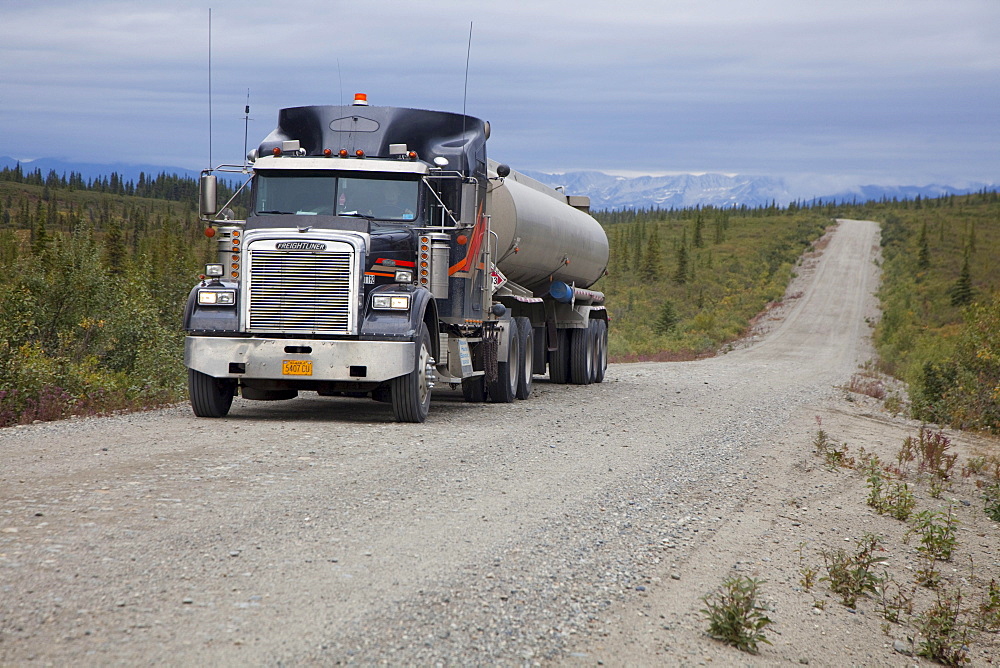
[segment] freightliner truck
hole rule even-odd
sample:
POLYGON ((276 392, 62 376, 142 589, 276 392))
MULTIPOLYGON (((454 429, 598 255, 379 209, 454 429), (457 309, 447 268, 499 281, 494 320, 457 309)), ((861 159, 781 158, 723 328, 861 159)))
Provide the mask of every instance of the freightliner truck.
POLYGON ((367 396, 390 404, 397 422, 424 422, 434 387, 460 388, 468 402, 509 402, 530 397, 534 375, 546 374, 555 383, 588 384, 604 380, 607 356, 608 317, 602 292, 587 289, 605 273, 609 255, 607 236, 589 212, 589 199, 565 195, 486 157, 490 124, 465 114, 369 105, 361 93, 352 105, 282 108, 276 127, 242 165, 223 165, 201 173, 200 210, 207 234, 218 244, 218 262, 210 264, 189 297, 184 320, 190 401, 197 417, 225 417, 236 394, 251 400, 287 400, 306 390, 325 395, 367 396), (245 220, 237 220, 228 202, 219 208, 217 172, 242 172, 250 200, 245 220))

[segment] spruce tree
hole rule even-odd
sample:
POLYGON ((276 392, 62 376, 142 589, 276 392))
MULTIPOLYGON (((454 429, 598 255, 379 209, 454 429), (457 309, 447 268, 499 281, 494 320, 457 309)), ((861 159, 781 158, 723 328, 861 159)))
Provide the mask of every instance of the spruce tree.
POLYGON ((678 248, 677 253, 677 268, 674 274, 673 279, 675 283, 682 285, 686 283, 688 278, 688 268, 689 256, 686 243, 682 243, 678 248))
POLYGON ((950 291, 951 295, 951 302, 952 306, 965 306, 971 303, 973 299, 973 288, 971 278, 971 274, 968 248, 965 254, 962 268, 958 279, 950 291))
POLYGON ((675 306, 672 301, 666 299, 661 306, 658 317, 655 323, 655 329, 658 334, 668 334, 674 330, 680 319, 679 315, 675 306))
POLYGON ((922 224, 918 241, 918 259, 917 266, 919 270, 927 270, 930 266, 930 253, 927 235, 927 231, 926 222, 922 224))
POLYGON ((658 226, 654 224, 652 230, 648 236, 640 267, 641 274, 651 279, 655 279, 660 277, 662 270, 662 265, 661 256, 662 254, 658 231, 658 226))

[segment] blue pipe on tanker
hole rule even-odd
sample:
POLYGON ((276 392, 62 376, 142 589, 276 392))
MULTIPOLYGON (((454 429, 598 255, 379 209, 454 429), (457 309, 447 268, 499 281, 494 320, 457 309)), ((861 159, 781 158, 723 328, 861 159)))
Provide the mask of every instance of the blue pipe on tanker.
POLYGON ((572 303, 573 301, 599 304, 604 302, 604 294, 600 292, 572 287, 562 281, 553 281, 548 292, 555 300, 564 303, 572 303))

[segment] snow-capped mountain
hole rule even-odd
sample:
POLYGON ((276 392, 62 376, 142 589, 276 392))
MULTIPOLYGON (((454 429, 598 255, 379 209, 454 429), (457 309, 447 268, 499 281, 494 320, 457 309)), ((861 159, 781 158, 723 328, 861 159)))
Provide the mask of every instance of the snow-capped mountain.
POLYGON ((960 187, 938 185, 904 186, 859 185, 819 196, 814 191, 807 194, 794 192, 784 179, 758 176, 717 174, 713 173, 626 177, 591 171, 554 174, 525 171, 527 175, 552 187, 562 187, 567 194, 590 196, 592 210, 655 208, 667 209, 700 206, 730 207, 735 206, 759 207, 772 205, 785 206, 794 201, 823 202, 864 202, 869 200, 930 198, 996 189, 996 184, 975 183, 960 187))
POLYGON ((589 171, 554 174, 526 171, 525 174, 552 187, 562 186, 567 194, 590 196, 592 210, 636 208, 680 208, 709 205, 719 207, 768 205, 772 203, 785 204, 793 199, 782 180, 776 178, 715 174, 683 174, 677 175, 624 177, 589 171))

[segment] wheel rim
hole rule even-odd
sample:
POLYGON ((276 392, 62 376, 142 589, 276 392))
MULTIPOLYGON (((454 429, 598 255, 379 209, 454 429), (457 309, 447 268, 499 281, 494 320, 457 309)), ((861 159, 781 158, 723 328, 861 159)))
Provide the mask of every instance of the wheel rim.
POLYGON ((516 393, 517 388, 521 371, 520 366, 520 343, 519 334, 515 328, 510 334, 509 339, 510 343, 508 351, 508 366, 510 390, 512 394, 516 393))
POLYGON ((426 403, 430 395, 435 377, 433 366, 434 361, 431 357, 430 352, 426 345, 422 343, 417 366, 418 374, 418 396, 421 404, 426 403))

